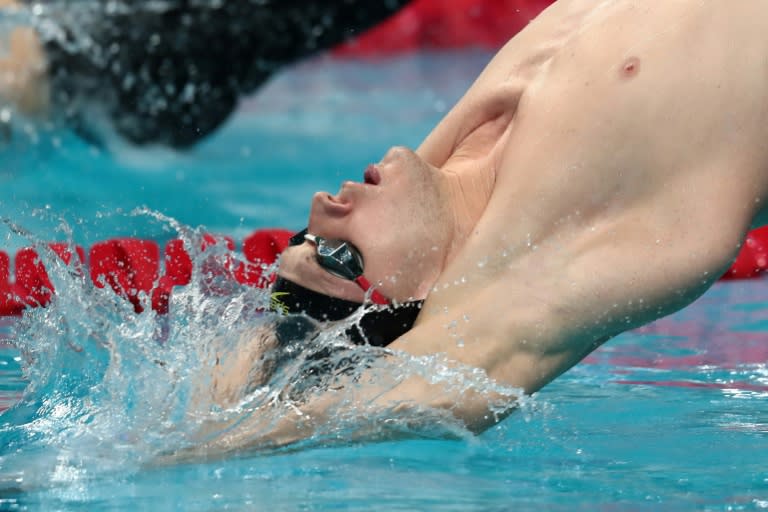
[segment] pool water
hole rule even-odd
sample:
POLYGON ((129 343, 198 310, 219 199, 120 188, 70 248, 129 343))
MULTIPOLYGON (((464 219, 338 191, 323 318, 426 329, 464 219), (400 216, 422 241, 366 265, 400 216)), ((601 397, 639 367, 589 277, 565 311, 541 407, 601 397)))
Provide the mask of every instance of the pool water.
MULTIPOLYGON (((466 435, 457 440, 421 439, 372 443, 335 442, 291 450, 148 468, 129 464, 131 445, 112 446, 121 465, 84 463, 88 444, 37 439, 27 445, 7 441, 24 412, 12 407, 25 388, 19 351, 12 347, 20 320, 4 319, 0 325, 0 409, 11 407, 0 419, 0 467, 0 510, 409 510, 440 511, 573 510, 768 510, 768 278, 750 281, 719 283, 689 309, 617 338, 535 396, 501 424, 477 437, 466 435)), ((189 153, 176 154, 158 149, 140 152, 121 147, 108 152, 95 150, 68 133, 41 128, 35 141, 20 135, 0 157, 0 216, 22 227, 36 240, 70 238, 84 245, 115 236, 139 236, 160 241, 177 235, 166 219, 134 211, 140 206, 186 225, 240 238, 259 227, 301 228, 308 212, 308 201, 315 190, 336 190, 342 179, 359 179, 366 164, 378 160, 391 144, 417 145, 488 61, 487 53, 465 51, 437 54, 421 54, 370 62, 314 59, 282 73, 244 104, 227 128, 189 153)), ((30 240, 9 233, 5 247, 10 252, 30 240)), ((65 407, 53 396, 47 408, 65 407)))

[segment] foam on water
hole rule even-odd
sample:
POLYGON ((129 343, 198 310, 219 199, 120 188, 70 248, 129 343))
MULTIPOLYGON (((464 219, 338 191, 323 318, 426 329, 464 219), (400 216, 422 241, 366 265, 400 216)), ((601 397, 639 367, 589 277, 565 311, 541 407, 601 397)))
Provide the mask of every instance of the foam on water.
MULTIPOLYGON (((65 264, 40 243, 36 243, 57 293, 48 307, 31 309, 14 326, 10 340, 22 353, 24 374, 28 384, 20 403, 4 414, 0 440, 0 488, 26 488, 78 481, 117 471, 123 474, 157 463, 274 448, 270 435, 274 427, 312 400, 330 392, 335 396, 327 416, 334 421, 316 425, 302 446, 404 436, 431 437, 461 437, 470 434, 449 413, 417 406, 403 407, 403 403, 381 405, 367 399, 366 388, 385 393, 407 378, 418 377, 458 394, 469 390, 493 396, 499 415, 514 405, 520 392, 493 384, 481 370, 450 366, 438 356, 417 358, 370 346, 352 346, 343 333, 360 315, 336 324, 320 326, 319 334, 283 347, 253 345, 278 317, 269 311, 269 291, 240 285, 225 276, 236 256, 218 244, 201 252, 203 229, 186 227, 157 213, 141 209, 130 214, 150 217, 182 237, 193 261, 192 283, 173 292, 168 315, 159 315, 151 310, 149 297, 142 297, 144 312, 137 314, 131 304, 106 287, 95 286, 81 267, 65 264), (227 365, 245 355, 254 357, 245 364, 250 377, 235 381, 237 388, 223 386, 218 379, 232 370, 227 365)), ((7 224, 15 235, 31 236, 12 223, 7 224)), ((60 231, 69 232, 66 221, 61 223, 60 231)))

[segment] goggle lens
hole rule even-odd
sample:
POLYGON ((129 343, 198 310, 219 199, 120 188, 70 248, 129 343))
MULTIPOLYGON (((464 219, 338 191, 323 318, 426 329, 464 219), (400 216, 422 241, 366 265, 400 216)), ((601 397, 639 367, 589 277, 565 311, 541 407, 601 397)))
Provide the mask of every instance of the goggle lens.
POLYGON ((318 263, 329 272, 344 279, 353 281, 362 275, 364 271, 364 264, 362 256, 357 248, 348 242, 340 240, 328 240, 308 233, 304 235, 305 239, 315 244, 318 263))
POLYGON ((366 293, 370 292, 371 299, 374 303, 382 305, 390 304, 388 299, 372 287, 368 280, 363 276, 364 268, 364 261, 361 253, 352 243, 341 240, 329 239, 310 234, 306 228, 289 239, 291 246, 298 245, 307 240, 315 246, 316 259, 321 267, 333 275, 354 282, 366 293))

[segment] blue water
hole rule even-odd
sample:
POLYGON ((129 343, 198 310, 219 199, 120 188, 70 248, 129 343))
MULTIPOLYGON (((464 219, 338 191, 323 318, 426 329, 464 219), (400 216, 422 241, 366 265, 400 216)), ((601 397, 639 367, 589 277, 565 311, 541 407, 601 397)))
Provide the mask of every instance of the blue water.
MULTIPOLYGON (((152 424, 152 406, 101 402, 102 409, 63 436, 56 422, 70 403, 55 396, 45 404, 50 435, 0 448, 0 510, 394 510, 457 511, 560 510, 768 510, 768 280, 720 283, 687 310, 615 339, 523 405, 517 413, 479 437, 465 435, 458 440, 422 439, 375 443, 319 443, 299 450, 254 454, 156 468, 130 463, 145 456, 146 445, 119 442, 93 425, 152 424), (112 423, 102 415, 132 413, 112 423), (120 464, 108 464, 110 453, 120 464)), ((258 94, 247 100, 228 127, 188 154, 118 148, 110 152, 93 150, 68 133, 41 129, 39 140, 16 139, 12 149, 0 156, 0 217, 8 218, 42 240, 70 238, 84 245, 109 237, 135 235, 162 241, 177 234, 168 221, 133 210, 141 206, 189 226, 240 238, 260 226, 301 227, 313 190, 336 190, 341 179, 359 179, 365 164, 377 160, 393 144, 417 145, 488 60, 486 53, 463 52, 438 55, 418 55, 369 63, 315 59, 279 75, 258 94)), ((47 325, 43 314, 24 319, 33 332, 14 320, 0 326, 6 342, 18 342, 20 334, 62 367, 39 365, 62 379, 85 380, 91 371, 63 365, 78 358, 54 344, 58 335, 36 335, 33 329, 47 325)), ((148 328, 125 311, 71 285, 111 335, 129 337, 148 328)), ((0 409, 16 403, 25 386, 19 351, 0 344, 0 409)), ((123 361, 122 376, 137 397, 152 405, 151 386, 129 380, 149 376, 138 355, 125 349, 137 359, 133 367, 123 361)), ((0 438, 7 439, 28 412, 17 408, 0 417, 0 438)), ((55 304, 49 315, 77 314, 77 305, 55 304)), ((99 351, 87 352, 92 367, 107 364, 99 351)), ((22 236, 8 235, 6 249, 28 243, 22 236)), ((97 405, 100 393, 85 391, 97 405)))

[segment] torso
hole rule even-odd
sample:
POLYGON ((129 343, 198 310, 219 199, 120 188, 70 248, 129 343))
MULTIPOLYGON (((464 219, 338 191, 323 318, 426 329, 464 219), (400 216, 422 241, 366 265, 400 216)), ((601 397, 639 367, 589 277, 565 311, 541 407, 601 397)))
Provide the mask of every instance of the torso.
POLYGON ((734 254, 744 233, 768 199, 768 146, 764 125, 768 112, 768 45, 764 36, 768 2, 727 3, 677 0, 655 4, 627 1, 562 0, 553 5, 501 51, 459 103, 420 148, 420 155, 449 172, 490 175, 495 183, 488 205, 469 240, 450 262, 426 304, 413 335, 401 343, 407 350, 419 353, 419 336, 444 336, 445 351, 488 370, 491 376, 532 391, 549 381, 609 337, 687 304, 715 280, 734 254))

